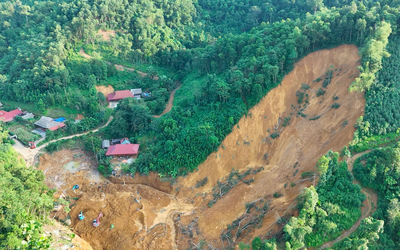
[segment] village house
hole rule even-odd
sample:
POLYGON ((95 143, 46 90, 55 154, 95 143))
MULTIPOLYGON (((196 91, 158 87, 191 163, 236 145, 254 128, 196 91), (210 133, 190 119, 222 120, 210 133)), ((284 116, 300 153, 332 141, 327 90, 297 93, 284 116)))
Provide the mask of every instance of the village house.
POLYGON ((123 90, 121 91, 115 91, 114 93, 108 94, 108 96, 107 98, 109 102, 109 108, 116 108, 118 105, 119 101, 125 98, 134 97, 133 93, 129 90, 123 90))
POLYGON ((139 146, 141 145, 137 144, 117 144, 109 147, 106 153, 107 156, 129 156, 136 155, 138 154, 139 146))
POLYGON ((48 117, 42 116, 39 120, 34 123, 37 126, 43 129, 43 130, 48 129, 52 131, 54 131, 65 126, 66 125, 62 122, 59 122, 66 119, 61 118, 57 119, 57 121, 52 118, 48 117))
POLYGON ((108 94, 108 101, 117 101, 121 100, 125 98, 132 97, 134 97, 133 93, 131 91, 127 90, 123 90, 121 91, 115 91, 114 93, 108 94))
POLYGON ((0 110, 0 121, 7 122, 11 121, 17 116, 21 114, 22 114, 21 108, 20 110, 19 108, 8 112, 6 111, 0 110))
POLYGON ((142 89, 140 88, 136 89, 131 89, 131 91, 134 96, 134 98, 139 99, 137 100, 141 99, 142 91, 142 89))

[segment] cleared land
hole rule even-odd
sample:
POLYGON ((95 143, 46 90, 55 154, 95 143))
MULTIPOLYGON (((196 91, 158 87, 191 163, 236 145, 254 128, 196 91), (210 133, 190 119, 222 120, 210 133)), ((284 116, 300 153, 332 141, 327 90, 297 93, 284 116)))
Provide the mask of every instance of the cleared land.
POLYGON ((330 50, 323 50, 312 53, 297 63, 293 71, 285 77, 281 85, 269 92, 256 107, 250 110, 248 117, 243 117, 226 138, 217 152, 210 155, 206 161, 198 167, 198 171, 178 180, 173 187, 157 179, 155 175, 148 177, 130 177, 112 178, 110 183, 91 185, 86 172, 68 174, 67 182, 59 188, 59 192, 64 192, 69 196, 79 198, 70 213, 74 231, 89 243, 95 249, 187 249, 204 239, 215 248, 219 249, 227 245, 227 241, 221 242, 220 237, 224 229, 246 211, 246 204, 264 197, 271 204, 259 228, 248 227, 239 237, 234 237, 233 242, 247 241, 255 235, 265 237, 274 235, 279 228, 276 223, 280 216, 295 214, 295 200, 301 189, 311 185, 314 181, 301 179, 301 173, 314 170, 318 158, 329 150, 340 151, 352 138, 356 119, 363 114, 365 102, 362 93, 349 93, 348 88, 350 84, 359 73, 357 68, 359 59, 357 46, 345 45, 330 50), (221 196, 210 209, 208 205, 217 182, 229 175, 234 167, 240 174, 249 167, 265 169, 244 178, 250 184, 240 183, 221 196), (335 71, 325 94, 317 97, 316 93, 323 81, 313 81, 325 74, 332 64, 335 71), (302 83, 308 84, 312 90, 307 90, 309 105, 304 103, 299 108, 297 92, 301 89, 302 83), (104 214, 99 227, 95 228, 90 225, 100 212, 104 214), (82 210, 88 219, 80 222, 76 216, 82 210), (208 180, 203 187, 194 188, 198 183, 207 176, 208 180), (81 187, 75 195, 71 189, 74 184, 79 184, 81 187), (306 118, 295 115, 302 109, 307 106, 301 113, 307 114, 306 118), (271 139, 275 129, 281 133, 279 137, 271 139), (336 102, 340 104, 338 110, 330 107, 336 102), (281 198, 273 198, 274 193, 283 194, 281 198), (291 121, 282 126, 289 116, 291 121), (321 114, 319 119, 309 120, 321 114), (115 225, 114 229, 110 229, 111 224, 115 225))

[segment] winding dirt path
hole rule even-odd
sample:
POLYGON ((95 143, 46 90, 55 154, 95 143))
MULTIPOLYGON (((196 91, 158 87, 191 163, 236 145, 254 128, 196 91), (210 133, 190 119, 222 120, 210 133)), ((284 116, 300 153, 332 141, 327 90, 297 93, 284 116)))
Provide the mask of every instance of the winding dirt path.
MULTIPOLYGON (((117 64, 114 64, 108 61, 105 61, 106 63, 110 65, 114 65, 117 70, 120 71, 125 71, 125 70, 133 72, 134 71, 135 71, 142 77, 146 77, 147 75, 147 73, 137 70, 134 68, 132 68, 117 64)), ((87 59, 91 59, 92 57, 86 53, 83 49, 82 47, 79 52, 79 54, 83 56, 83 57, 87 59)), ((153 79, 154 80, 158 80, 159 78, 158 76, 154 76, 153 79)))
MULTIPOLYGON (((361 192, 365 194, 367 198, 363 203, 364 206, 361 208, 362 212, 362 214, 358 220, 356 222, 350 229, 343 231, 342 235, 337 238, 334 240, 327 242, 320 247, 319 249, 325 249, 333 246, 333 245, 349 236, 352 233, 360 226, 362 220, 369 216, 376 210, 377 206, 377 201, 378 197, 375 191, 369 188, 363 187, 361 191, 361 192)), ((352 172, 354 163, 356 159, 357 159, 361 156, 370 152, 372 150, 368 150, 357 154, 353 156, 347 160, 348 165, 348 169, 353 177, 354 177, 352 172)), ((354 183, 361 185, 356 179, 354 179, 354 183)))
POLYGON ((110 117, 107 122, 107 123, 102 126, 92 130, 83 133, 77 134, 72 135, 56 139, 55 139, 35 148, 36 149, 31 149, 23 145, 20 141, 14 139, 15 143, 13 147, 17 152, 21 154, 26 162, 27 166, 29 166, 33 165, 36 157, 39 153, 40 150, 44 148, 51 143, 58 141, 75 137, 79 137, 87 134, 91 132, 96 132, 100 129, 106 127, 113 120, 113 116, 110 116, 110 117))
POLYGON ((155 115, 152 117, 156 118, 159 118, 169 112, 170 112, 173 106, 174 96, 176 91, 181 88, 182 85, 178 86, 177 88, 170 92, 170 96, 167 104, 166 107, 163 112, 159 115, 155 115))

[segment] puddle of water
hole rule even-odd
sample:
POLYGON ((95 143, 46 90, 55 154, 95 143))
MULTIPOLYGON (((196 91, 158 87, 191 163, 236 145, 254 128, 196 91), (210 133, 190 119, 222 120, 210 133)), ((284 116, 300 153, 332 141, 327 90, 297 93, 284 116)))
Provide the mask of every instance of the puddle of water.
POLYGON ((79 171, 80 166, 79 162, 72 161, 68 163, 63 166, 64 169, 69 171, 70 172, 75 173, 79 171))

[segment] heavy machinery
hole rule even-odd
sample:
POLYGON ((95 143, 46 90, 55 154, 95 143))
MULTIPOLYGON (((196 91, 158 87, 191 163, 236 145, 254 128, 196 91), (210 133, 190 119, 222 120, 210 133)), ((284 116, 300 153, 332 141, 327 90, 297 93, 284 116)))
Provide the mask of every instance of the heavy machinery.
POLYGON ((102 215, 103 215, 102 212, 101 212, 98 217, 97 219, 94 219, 92 224, 94 227, 98 227, 100 225, 100 221, 99 220, 102 215))
POLYGON ((28 144, 30 148, 31 149, 35 149, 36 147, 36 146, 35 142, 30 142, 29 140, 28 144))

